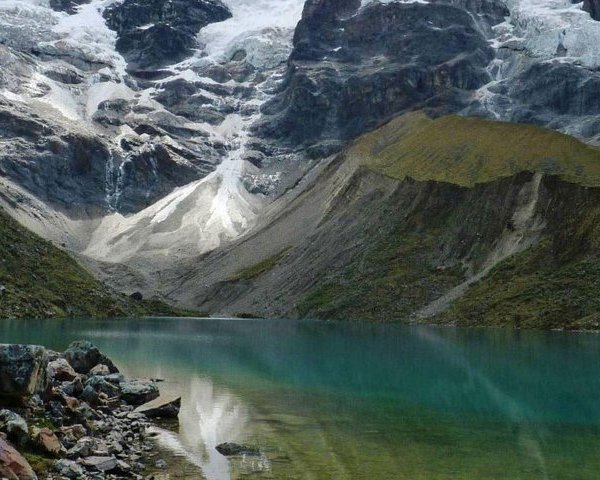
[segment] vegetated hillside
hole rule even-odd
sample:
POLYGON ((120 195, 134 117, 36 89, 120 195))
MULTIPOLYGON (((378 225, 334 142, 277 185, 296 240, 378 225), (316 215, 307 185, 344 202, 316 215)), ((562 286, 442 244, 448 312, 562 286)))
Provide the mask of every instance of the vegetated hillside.
POLYGON ((159 301, 136 301, 124 295, 116 293, 98 281, 68 254, 24 228, 0 209, 0 318, 82 316, 122 316, 155 314, 160 315, 172 315, 180 312, 159 301))
POLYGON ((469 187, 526 171, 557 175, 570 182, 591 186, 600 185, 600 150, 577 140, 573 137, 534 126, 456 116, 442 117, 434 120, 419 111, 399 117, 381 128, 362 137, 355 145, 351 151, 364 157, 368 166, 380 172, 398 179, 409 177, 419 181, 433 180, 469 187))
POLYGON ((570 137, 536 127, 452 117, 433 120, 420 113, 401 116, 380 129, 360 138, 283 204, 265 226, 226 250, 204 256, 201 263, 174 290, 179 300, 214 313, 382 321, 418 321, 457 324, 552 328, 594 328, 599 285, 600 257, 597 230, 600 199, 600 152, 570 137))

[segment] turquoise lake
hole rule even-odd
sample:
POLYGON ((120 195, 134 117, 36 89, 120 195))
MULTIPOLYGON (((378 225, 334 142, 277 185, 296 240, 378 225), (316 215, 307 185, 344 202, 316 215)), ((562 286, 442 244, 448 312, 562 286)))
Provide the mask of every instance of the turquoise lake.
POLYGON ((74 339, 89 339, 106 352, 127 375, 165 379, 160 385, 164 400, 182 396, 182 409, 178 428, 161 431, 160 442, 176 458, 188 459, 171 478, 195 478, 212 480, 251 479, 415 479, 439 480, 538 479, 600 479, 600 336, 595 334, 447 328, 351 323, 269 320, 188 319, 137 319, 117 320, 73 319, 37 321, 0 321, 1 343, 37 343, 61 351, 74 339), (238 442, 261 448, 262 456, 227 460, 214 449, 221 442, 238 442))

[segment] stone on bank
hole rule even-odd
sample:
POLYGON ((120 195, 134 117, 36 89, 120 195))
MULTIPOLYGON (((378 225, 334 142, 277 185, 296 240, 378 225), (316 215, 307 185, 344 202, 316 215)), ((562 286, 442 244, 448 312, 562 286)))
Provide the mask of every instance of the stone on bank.
POLYGON ((37 479, 34 470, 25 457, 35 460, 32 464, 46 479, 83 478, 141 478, 141 472, 146 473, 145 461, 157 468, 151 453, 155 447, 147 430, 150 425, 147 417, 175 418, 179 412, 180 398, 149 411, 148 417, 134 409, 160 396, 155 381, 126 379, 109 358, 90 342, 80 341, 71 344, 63 355, 35 345, 0 345, 0 478, 15 480, 37 479))

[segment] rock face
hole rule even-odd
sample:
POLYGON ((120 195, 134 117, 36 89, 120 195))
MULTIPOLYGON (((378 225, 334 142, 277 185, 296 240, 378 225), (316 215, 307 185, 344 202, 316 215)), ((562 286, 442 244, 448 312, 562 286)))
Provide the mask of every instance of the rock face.
MULTIPOLYGON (((583 7, 584 10, 589 12, 593 19, 598 20, 600 21, 600 1, 596 0, 584 0, 583 7)), ((575 2, 573 3, 579 3, 577 2, 573 1, 575 2)))
POLYGON ((45 349, 40 346, 28 345, 0 345, 0 398, 9 401, 17 401, 43 391, 47 383, 46 371, 47 361, 47 354, 45 349))
POLYGON ((37 480, 37 477, 29 464, 20 453, 4 440, 0 437, 0 477, 6 478, 10 480, 37 480))
POLYGON ((93 368, 100 364, 105 365, 111 373, 118 373, 118 369, 109 358, 102 354, 98 348, 88 341, 77 341, 72 343, 63 355, 64 359, 68 362, 75 371, 82 374, 87 374, 93 368))
POLYGON ((282 139, 296 145, 313 145, 318 142, 342 143, 400 113, 415 108, 424 108, 436 113, 457 112, 466 106, 469 94, 491 80, 486 68, 493 57, 493 52, 473 15, 485 11, 491 23, 499 23, 507 12, 500 2, 470 2, 467 8, 451 4, 467 2, 403 3, 373 4, 360 9, 360 1, 344 2, 325 0, 307 1, 302 19, 296 30, 285 88, 262 109, 267 116, 258 129, 259 133, 282 139))
POLYGON ((225 5, 218 0, 177 0, 166 2, 162 0, 126 0, 109 7, 104 13, 109 27, 118 33, 117 48, 128 62, 128 68, 133 71, 155 69, 178 62, 191 55, 198 46, 196 38, 197 33, 208 24, 225 20, 232 16, 225 5))

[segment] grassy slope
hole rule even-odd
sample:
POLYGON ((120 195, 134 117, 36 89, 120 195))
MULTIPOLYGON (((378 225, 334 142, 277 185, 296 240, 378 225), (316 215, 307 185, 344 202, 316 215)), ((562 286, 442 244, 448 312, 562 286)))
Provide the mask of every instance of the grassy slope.
POLYGON ((87 316, 120 316, 153 314, 160 315, 169 315, 181 313, 158 301, 136 302, 105 287, 66 253, 24 228, 0 209, 0 284, 6 289, 0 297, 0 318, 17 317, 51 317, 76 315, 87 316))
POLYGON ((370 167, 386 175, 400 179, 408 177, 421 181, 430 180, 445 182, 463 186, 470 186, 527 171, 555 174, 568 181, 589 186, 600 185, 600 150, 582 143, 570 136, 533 126, 453 116, 433 120, 421 113, 412 113, 398 118, 376 131, 362 137, 355 145, 354 152, 362 156, 370 167))
MULTIPOLYGON (((600 186, 600 152, 567 136, 535 127, 453 117, 432 120, 419 112, 398 118, 381 129, 364 136, 353 145, 348 154, 359 155, 367 167, 391 177, 441 181, 469 187, 526 171, 539 171, 557 175, 567 181, 588 186, 600 186)), ((507 326, 525 328, 600 328, 600 226, 600 213, 586 205, 588 210, 566 234, 577 238, 579 247, 570 252, 557 251, 549 239, 500 264, 486 277, 473 286, 446 312, 432 320, 441 323, 475 326, 507 326)), ((461 282, 464 273, 460 267, 439 270, 431 258, 458 219, 446 214, 434 224, 415 233, 410 226, 397 226, 374 241, 365 254, 353 261, 344 271, 328 277, 310 292, 298 308, 298 315, 325 318, 387 320, 400 320, 448 288, 461 282)))

